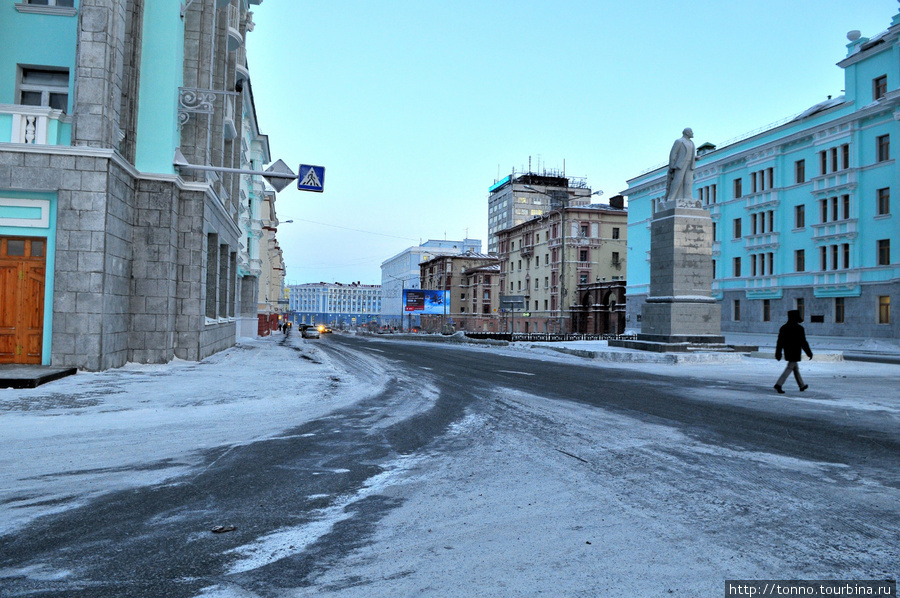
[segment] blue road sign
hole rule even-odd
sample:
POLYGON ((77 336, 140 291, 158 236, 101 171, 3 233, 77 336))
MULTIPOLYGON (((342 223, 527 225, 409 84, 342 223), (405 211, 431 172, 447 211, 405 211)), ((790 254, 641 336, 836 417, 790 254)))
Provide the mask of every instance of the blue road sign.
POLYGON ((325 167, 321 166, 303 165, 299 165, 298 188, 300 190, 316 192, 323 192, 324 188, 324 183, 325 167))

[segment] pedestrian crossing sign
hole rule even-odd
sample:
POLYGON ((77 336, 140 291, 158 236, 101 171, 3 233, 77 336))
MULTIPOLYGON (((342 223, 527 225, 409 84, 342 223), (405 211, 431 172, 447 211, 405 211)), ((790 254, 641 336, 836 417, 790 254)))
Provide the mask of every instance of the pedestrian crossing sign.
POLYGON ((324 181, 325 167, 319 166, 305 165, 301 164, 299 167, 298 184, 298 189, 304 191, 323 192, 324 188, 324 181))

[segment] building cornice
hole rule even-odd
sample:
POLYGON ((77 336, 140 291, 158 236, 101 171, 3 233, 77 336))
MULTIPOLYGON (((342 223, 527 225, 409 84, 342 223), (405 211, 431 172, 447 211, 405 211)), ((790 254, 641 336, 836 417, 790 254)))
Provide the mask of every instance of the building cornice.
MULTIPOLYGON (((777 152, 778 148, 814 137, 818 132, 863 120, 887 112, 892 112, 894 120, 900 120, 900 90, 894 90, 881 99, 839 118, 808 127, 786 136, 778 138, 761 145, 751 145, 747 143, 760 136, 771 134, 779 129, 791 126, 790 122, 739 142, 741 144, 748 144, 747 148, 716 159, 709 160, 708 157, 715 153, 725 151, 729 146, 703 156, 703 164, 698 164, 695 170, 703 173, 703 180, 713 180, 706 178, 709 169, 716 169, 720 175, 728 165, 740 162, 759 162, 756 157, 772 151, 777 152)), ((660 168, 635 179, 645 178, 652 174, 656 174, 637 186, 626 189, 620 194, 630 197, 664 188, 664 179, 667 169, 660 168)), ((829 110, 834 110, 848 106, 851 102, 836 106, 829 110)), ((815 116, 829 112, 823 111, 815 116)))
POLYGON ((180 191, 186 191, 202 193, 214 200, 213 202, 221 211, 230 227, 236 235, 241 236, 240 228, 227 215, 221 201, 216 194, 212 185, 206 182, 186 181, 178 174, 162 173, 150 173, 139 171, 117 151, 109 148, 95 148, 83 146, 68 146, 25 144, 1 143, 0 151, 19 152, 25 154, 36 154, 95 158, 108 160, 125 171, 135 179, 173 184, 180 191))

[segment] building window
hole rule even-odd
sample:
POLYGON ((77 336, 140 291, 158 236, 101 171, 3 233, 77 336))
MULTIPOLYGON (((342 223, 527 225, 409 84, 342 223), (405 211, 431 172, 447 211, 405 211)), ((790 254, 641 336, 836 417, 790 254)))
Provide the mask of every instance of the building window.
POLYGON ((886 161, 890 159, 890 135, 883 135, 876 138, 877 149, 877 161, 880 162, 886 161))
POLYGON ((733 239, 740 239, 742 236, 742 218, 735 218, 733 222, 733 239))
POLYGON ((734 198, 738 198, 742 197, 742 178, 738 178, 733 181, 734 198))
POLYGON ((845 194, 841 196, 842 212, 842 219, 846 220, 850 218, 850 194, 845 194))
POLYGON ((805 250, 801 249, 795 251, 795 272, 805 272, 805 250))
POLYGON ((741 258, 736 256, 733 260, 733 277, 741 277, 741 258))
POLYGON ((795 299, 795 308, 799 313, 801 321, 805 319, 805 301, 803 297, 799 297, 795 299))
POLYGON ((820 174, 822 175, 827 174, 827 167, 828 163, 827 156, 827 151, 819 151, 820 165, 820 174))
POLYGON ((71 8, 74 7, 74 0, 24 0, 22 4, 45 6, 67 7, 71 8))
POLYGON ((579 283, 583 285, 587 283, 588 281, 588 274, 586 273, 580 273, 579 276, 579 283))
POLYGON ((850 161, 849 144, 843 144, 841 147, 842 165, 842 169, 848 169, 850 166, 850 161))
POLYGON ((850 269, 850 247, 849 243, 842 244, 842 249, 843 263, 842 265, 843 269, 850 269))
POLYGON ((890 254, 890 239, 877 240, 877 265, 890 265, 891 261, 890 254))
POLYGON ((801 204, 796 206, 794 211, 795 219, 795 228, 800 229, 805 227, 805 205, 801 204))
POLYGON ((890 213, 890 188, 877 189, 877 215, 886 215, 890 213))
POLYGON ((804 183, 806 179, 805 178, 805 160, 799 160, 795 162, 795 183, 804 183))
POLYGON ((612 230, 612 239, 619 239, 620 237, 620 228, 618 227, 613 227, 612 230))
POLYGON ((842 297, 838 297, 834 299, 834 323, 844 323, 845 319, 845 299, 842 297))
POLYGON ((890 296, 878 296, 878 324, 890 324, 890 296))
POLYGON ((741 305, 740 300, 733 300, 733 321, 741 321, 741 305))
POLYGON ((67 110, 68 96, 69 74, 67 69, 51 69, 29 68, 22 67, 21 72, 21 82, 19 86, 19 104, 26 105, 47 107, 65 112, 67 110))
POLYGON ((588 251, 586 250, 579 250, 579 261, 582 262, 586 262, 589 260, 588 255, 588 251))
POLYGON ((219 266, 218 260, 219 254, 218 235, 210 232, 207 236, 207 269, 206 284, 207 282, 205 313, 206 317, 213 319, 217 317, 217 290, 219 266))
POLYGON ((873 101, 877 101, 885 96, 887 92, 887 79, 886 74, 878 77, 873 80, 873 101))
POLYGON ((768 322, 771 321, 771 301, 768 299, 763 299, 763 313, 762 317, 764 322, 768 322))

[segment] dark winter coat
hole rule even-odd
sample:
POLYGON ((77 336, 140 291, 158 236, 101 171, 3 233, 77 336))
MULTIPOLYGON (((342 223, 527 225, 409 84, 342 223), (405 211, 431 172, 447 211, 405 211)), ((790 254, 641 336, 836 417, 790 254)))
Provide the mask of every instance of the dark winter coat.
POLYGON ((789 362, 799 362, 801 359, 801 351, 805 352, 811 359, 813 355, 806 339, 804 328, 799 324, 800 320, 799 311, 793 310, 788 313, 788 322, 780 328, 777 341, 775 356, 777 360, 781 360, 783 352, 785 359, 789 362))

